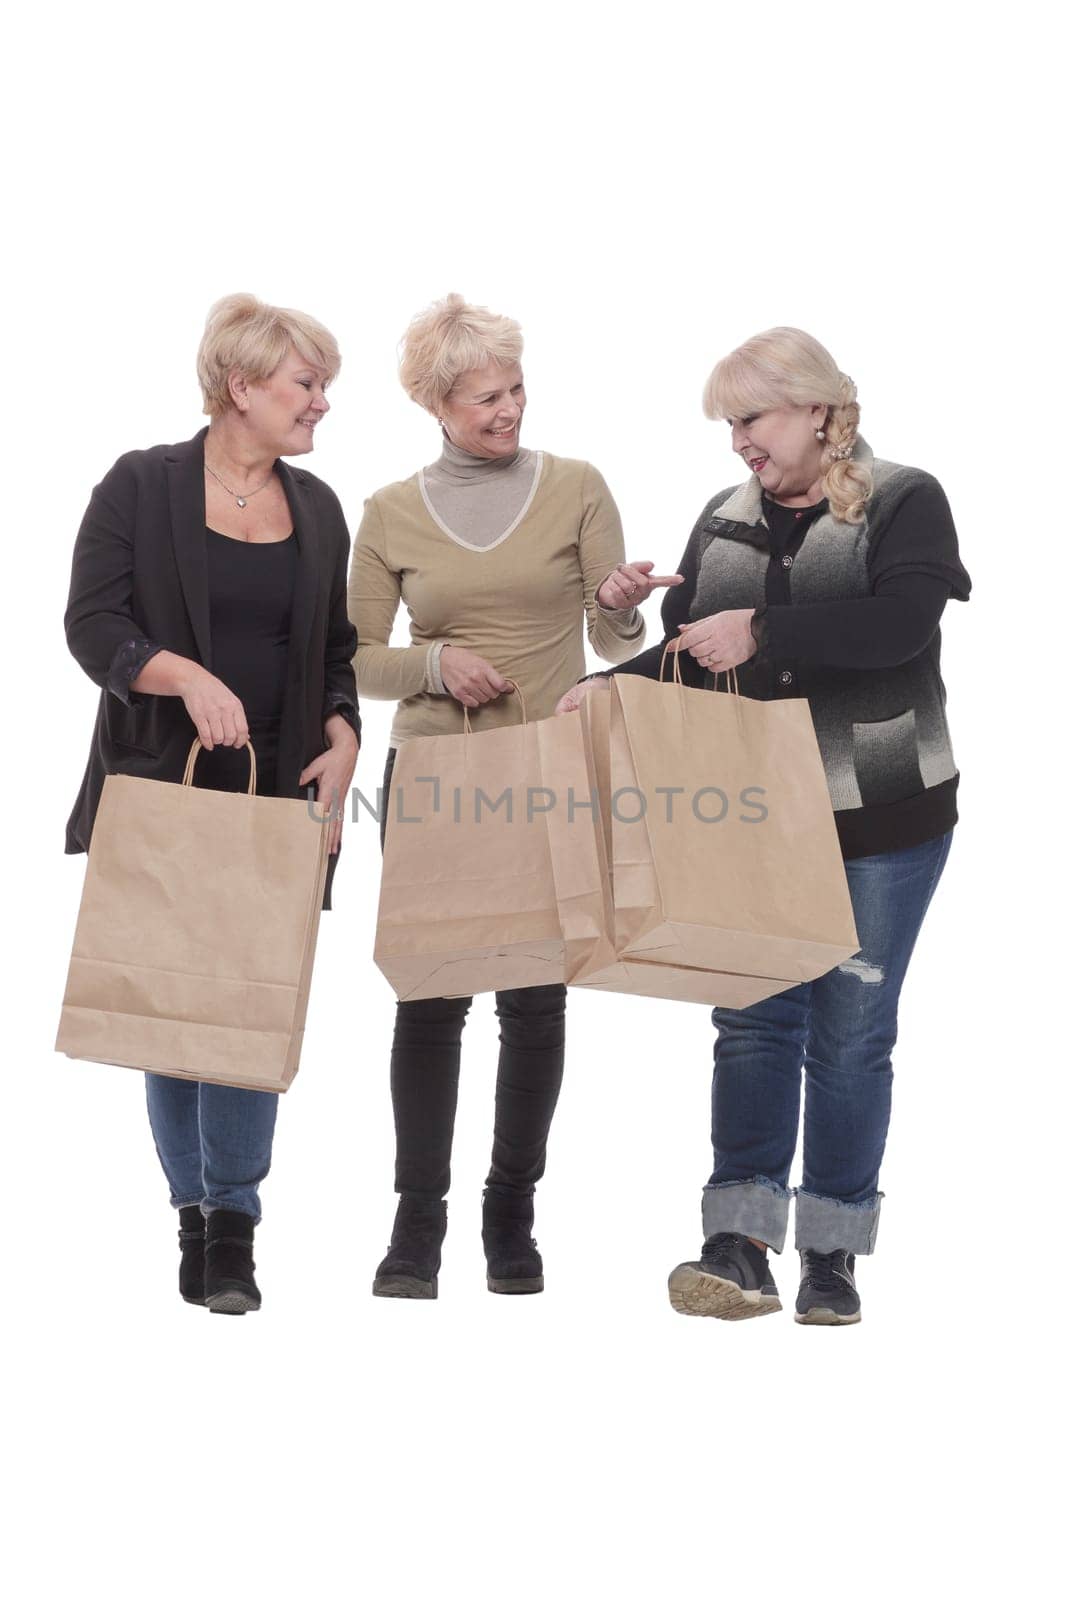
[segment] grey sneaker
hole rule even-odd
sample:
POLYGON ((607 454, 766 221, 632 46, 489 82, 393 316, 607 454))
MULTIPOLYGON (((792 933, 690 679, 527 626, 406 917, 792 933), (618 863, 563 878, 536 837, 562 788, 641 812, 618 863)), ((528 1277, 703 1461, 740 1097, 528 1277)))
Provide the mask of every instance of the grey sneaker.
POLYGON ((820 1253, 810 1249, 802 1249, 801 1254, 802 1276, 796 1304, 795 1321, 809 1325, 843 1325, 857 1323, 861 1320, 860 1299, 854 1278, 855 1256, 842 1249, 829 1253, 820 1253))
POLYGON ((742 1320, 782 1310, 777 1289, 770 1271, 767 1252, 754 1245, 745 1237, 735 1233, 717 1233, 706 1240, 700 1260, 682 1263, 673 1270, 668 1281, 670 1302, 675 1310, 684 1314, 716 1317, 725 1320, 742 1320))

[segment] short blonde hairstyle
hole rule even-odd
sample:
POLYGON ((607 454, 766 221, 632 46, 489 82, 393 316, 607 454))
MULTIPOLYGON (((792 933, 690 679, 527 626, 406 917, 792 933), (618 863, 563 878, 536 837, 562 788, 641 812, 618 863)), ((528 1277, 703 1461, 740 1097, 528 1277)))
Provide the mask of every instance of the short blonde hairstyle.
POLYGON ((399 379, 410 398, 436 416, 462 373, 482 368, 494 361, 504 367, 521 361, 524 343, 518 322, 467 303, 461 295, 452 292, 445 299, 435 302, 411 321, 400 344, 399 379))
POLYGON ((231 403, 228 384, 232 372, 239 371, 251 382, 262 382, 271 376, 292 346, 310 364, 325 372, 327 383, 336 377, 342 361, 335 337, 315 319, 300 311, 265 304, 249 294, 236 293, 218 300, 209 312, 197 356, 197 370, 206 414, 213 418, 221 415, 231 403))
POLYGON ((841 454, 854 448, 860 416, 856 384, 840 370, 826 348, 810 335, 793 327, 777 327, 752 337, 717 363, 705 385, 703 403, 705 415, 713 419, 735 419, 786 405, 825 404, 828 408, 825 426, 824 481, 832 515, 839 521, 861 523, 874 486, 870 470, 841 454))

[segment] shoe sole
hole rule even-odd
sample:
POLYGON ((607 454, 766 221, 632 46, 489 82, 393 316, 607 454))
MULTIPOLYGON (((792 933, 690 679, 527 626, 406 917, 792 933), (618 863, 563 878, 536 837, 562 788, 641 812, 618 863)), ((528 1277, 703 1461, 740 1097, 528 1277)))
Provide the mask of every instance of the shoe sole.
POLYGON ((841 1314, 828 1307, 814 1307, 805 1313, 796 1312, 794 1319, 798 1324, 822 1326, 851 1325, 861 1322, 861 1310, 851 1314, 841 1314))
POLYGON ((680 1266, 672 1272, 668 1281, 669 1298, 673 1309, 682 1314, 717 1318, 723 1320, 744 1320, 780 1311, 782 1307, 779 1297, 764 1294, 757 1290, 744 1290, 730 1280, 700 1271, 688 1266, 680 1266))
POLYGON ((539 1275, 535 1277, 504 1279, 487 1276, 487 1289, 493 1293, 513 1295, 519 1295, 543 1292, 544 1288, 544 1277, 539 1275))
POLYGON ((372 1284, 372 1294, 377 1297, 422 1299, 435 1300, 437 1296, 437 1279, 425 1280, 411 1276, 399 1275, 377 1277, 372 1284))
POLYGON ((240 1315, 260 1309, 261 1299, 249 1293, 246 1289, 239 1287, 231 1287, 219 1291, 206 1298, 205 1302, 210 1312, 227 1315, 240 1315))

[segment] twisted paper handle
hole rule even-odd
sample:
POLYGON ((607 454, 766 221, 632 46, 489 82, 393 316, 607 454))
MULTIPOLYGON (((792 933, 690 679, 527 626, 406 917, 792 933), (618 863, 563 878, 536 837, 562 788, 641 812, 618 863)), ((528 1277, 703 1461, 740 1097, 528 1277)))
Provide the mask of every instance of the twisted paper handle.
MULTIPOLYGON (((504 680, 512 685, 521 708, 523 728, 527 725, 527 719, 526 704, 521 689, 514 679, 508 678, 504 680)), ((464 733, 469 735, 472 731, 470 720, 469 708, 464 706, 463 710, 464 718, 464 733)))
MULTIPOLYGON (((673 657, 673 682, 681 688, 682 682, 680 663, 680 651, 668 652, 665 647, 660 657, 659 682, 664 683, 664 672, 668 653, 673 657)), ((727 679, 726 692, 735 694, 739 696, 740 692, 736 673, 736 669, 731 668, 721 675, 727 679)), ((718 691, 718 682, 719 672, 712 673, 714 680, 714 690, 718 691)))
MULTIPOLYGON (((195 737, 191 745, 182 780, 182 786, 192 786, 194 769, 197 757, 203 747, 199 737, 195 737)), ((250 769, 247 793, 254 796, 256 792, 256 760, 253 747, 250 740, 246 746, 249 755, 250 769)))

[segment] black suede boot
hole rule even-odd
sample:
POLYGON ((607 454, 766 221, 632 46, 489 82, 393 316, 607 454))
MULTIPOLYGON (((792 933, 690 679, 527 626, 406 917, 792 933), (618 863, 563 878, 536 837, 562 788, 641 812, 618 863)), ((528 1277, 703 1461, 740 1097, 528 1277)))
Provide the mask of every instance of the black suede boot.
POLYGON ((430 1299, 437 1298, 437 1277, 441 1262, 441 1248, 447 1227, 447 1206, 445 1201, 401 1194, 397 1209, 388 1252, 378 1266, 372 1289, 374 1296, 430 1299))
POLYGON ((226 1210, 215 1210, 208 1214, 206 1232, 204 1286, 205 1302, 212 1312, 237 1315, 260 1308, 261 1296, 254 1279, 253 1238, 255 1223, 252 1217, 244 1213, 226 1210))
POLYGON ((205 1303, 204 1293, 205 1219, 198 1206, 187 1206, 179 1209, 179 1240, 181 1252, 179 1275, 179 1290, 184 1301, 202 1307, 205 1303))
POLYGON ((482 1239, 487 1261, 487 1281, 490 1292, 506 1294, 529 1294, 543 1291, 544 1284, 542 1260, 531 1234, 534 1214, 533 1195, 487 1186, 483 1193, 482 1239))

